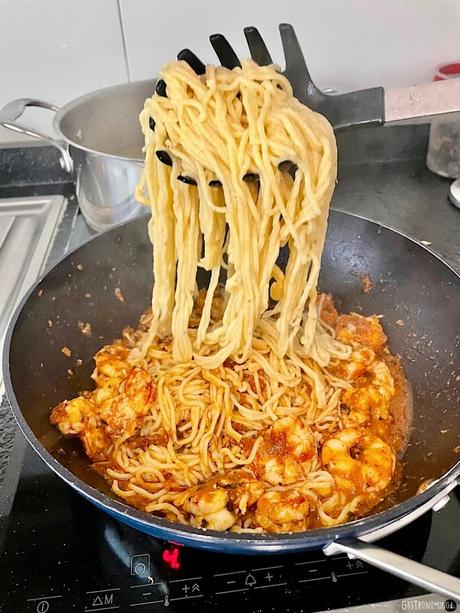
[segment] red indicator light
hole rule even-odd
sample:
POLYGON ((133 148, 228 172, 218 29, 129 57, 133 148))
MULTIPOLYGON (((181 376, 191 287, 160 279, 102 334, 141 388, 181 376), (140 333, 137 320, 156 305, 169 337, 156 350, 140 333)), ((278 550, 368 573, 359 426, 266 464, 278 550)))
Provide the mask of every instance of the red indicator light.
POLYGON ((171 549, 165 549, 162 555, 163 561, 172 569, 178 570, 181 566, 179 556, 180 558, 180 552, 178 547, 175 547, 171 549))

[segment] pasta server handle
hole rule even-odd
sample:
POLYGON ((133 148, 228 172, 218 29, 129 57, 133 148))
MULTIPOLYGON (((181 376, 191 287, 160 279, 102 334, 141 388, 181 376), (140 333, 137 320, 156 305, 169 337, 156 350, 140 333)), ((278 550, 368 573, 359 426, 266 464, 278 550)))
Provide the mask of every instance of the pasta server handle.
MULTIPOLYGON (((381 87, 375 87, 363 90, 338 94, 330 94, 319 89, 314 82, 307 66, 299 40, 292 25, 284 23, 279 26, 282 41, 286 67, 283 73, 291 83, 294 95, 304 104, 326 116, 336 130, 362 126, 380 125, 408 120, 428 120, 436 116, 456 113, 460 113, 460 79, 450 79, 391 90, 385 90, 381 87)), ((244 31, 252 57, 258 63, 263 65, 272 63, 270 54, 262 37, 255 27, 246 27, 244 31)), ((236 54, 225 39, 220 35, 213 36, 220 36, 220 47, 216 49, 224 66, 230 61, 235 65, 236 54)))
POLYGON ((408 120, 426 120, 441 115, 449 115, 455 113, 460 113, 460 79, 450 79, 443 81, 437 81, 394 90, 385 90, 384 111, 385 124, 408 120))

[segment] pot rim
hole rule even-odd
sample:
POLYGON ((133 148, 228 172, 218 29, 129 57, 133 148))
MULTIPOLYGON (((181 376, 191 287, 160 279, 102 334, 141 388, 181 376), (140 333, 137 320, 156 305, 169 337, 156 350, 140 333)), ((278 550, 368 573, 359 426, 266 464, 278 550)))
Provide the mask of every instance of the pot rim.
POLYGON ((53 118, 53 127, 57 133, 60 139, 70 146, 85 152, 119 160, 144 164, 144 157, 137 158, 112 154, 85 146, 68 137, 61 128, 61 123, 65 116, 79 106, 91 99, 103 94, 114 93, 129 89, 133 89, 142 85, 152 84, 152 95, 154 92, 156 79, 147 79, 130 82, 127 82, 97 89, 73 99, 60 108, 53 118))

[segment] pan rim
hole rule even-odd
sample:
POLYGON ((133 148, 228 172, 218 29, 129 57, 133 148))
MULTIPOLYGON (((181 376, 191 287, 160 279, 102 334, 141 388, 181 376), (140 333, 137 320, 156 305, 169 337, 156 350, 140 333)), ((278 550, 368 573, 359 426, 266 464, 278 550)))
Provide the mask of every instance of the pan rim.
MULTIPOLYGON (((110 514, 135 524, 137 528, 146 532, 156 531, 159 537, 165 537, 205 548, 226 549, 241 553, 243 549, 248 553, 261 553, 264 548, 267 553, 291 547, 291 550, 305 549, 326 544, 341 539, 362 534, 370 534, 375 530, 405 517, 417 508, 427 503, 460 475, 460 459, 426 490, 380 512, 335 527, 314 529, 296 533, 268 534, 248 534, 221 532, 186 526, 157 517, 129 506, 123 502, 108 496, 76 476, 59 462, 42 444, 31 429, 23 415, 15 394, 11 378, 9 358, 13 333, 24 306, 32 294, 49 273, 66 259, 90 242, 110 232, 115 231, 130 223, 139 222, 141 217, 121 223, 98 235, 91 237, 72 251, 67 253, 46 270, 25 294, 16 308, 9 322, 3 346, 3 376, 6 395, 16 421, 28 443, 50 469, 81 495, 110 514)), ((427 252, 450 270, 460 282, 460 274, 438 254, 413 238, 384 224, 354 213, 331 207, 331 212, 358 218, 371 223, 375 226, 398 234, 427 252)))

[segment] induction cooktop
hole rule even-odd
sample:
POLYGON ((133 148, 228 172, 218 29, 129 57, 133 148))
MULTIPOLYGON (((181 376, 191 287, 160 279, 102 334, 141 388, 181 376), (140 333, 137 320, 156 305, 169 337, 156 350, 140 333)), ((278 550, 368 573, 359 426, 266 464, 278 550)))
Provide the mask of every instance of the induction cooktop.
MULTIPOLYGON (((300 613, 361 606, 362 612, 380 605, 387 611, 416 610, 455 610, 457 604, 436 595, 425 595, 421 590, 358 560, 351 560, 344 556, 325 557, 321 551, 278 555, 240 556, 211 553, 184 547, 147 536, 118 522, 86 501, 57 477, 41 460, 18 433, 2 493, 2 512, 0 528, 0 610, 6 613, 37 613, 118 611, 134 613, 193 612, 245 613, 272 612, 300 613)), ((459 525, 460 513, 460 495, 457 487, 446 506, 437 512, 427 513, 407 527, 379 542, 386 548, 460 577, 459 525)))

